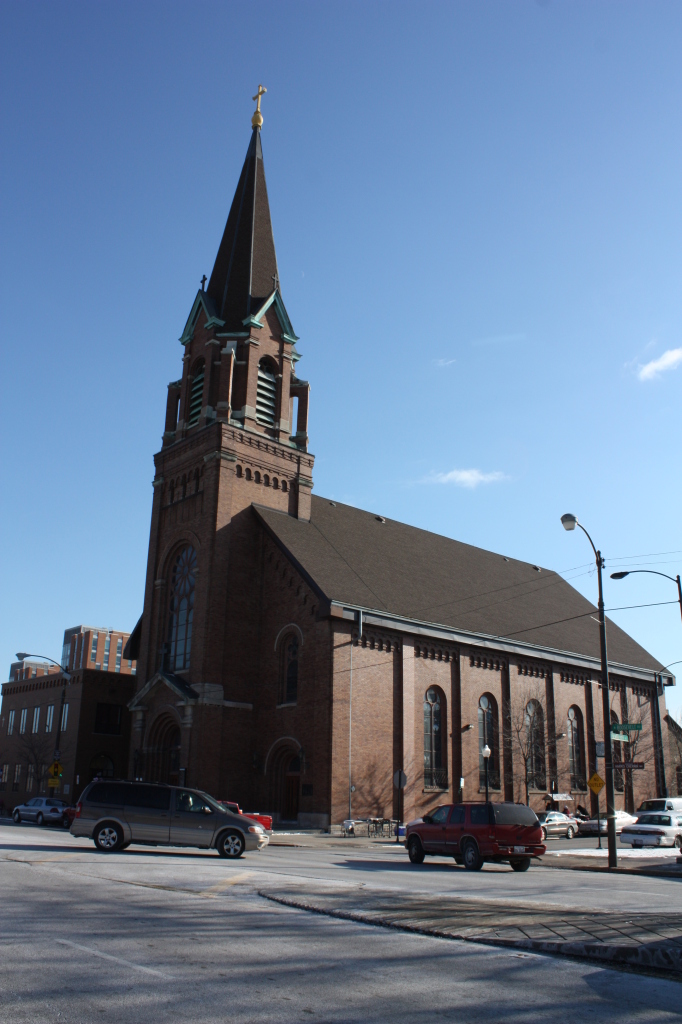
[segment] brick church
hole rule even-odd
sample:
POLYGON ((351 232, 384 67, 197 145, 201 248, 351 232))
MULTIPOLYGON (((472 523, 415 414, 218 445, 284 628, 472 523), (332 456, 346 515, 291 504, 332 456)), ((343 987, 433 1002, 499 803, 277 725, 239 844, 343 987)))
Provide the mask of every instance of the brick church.
MULTIPOLYGON (((299 372, 299 342, 282 295, 267 192, 258 108, 245 159, 210 278, 197 293, 181 336, 181 375, 168 385, 163 445, 154 458, 153 501, 143 613, 124 656, 137 658, 137 692, 129 705, 132 715, 130 777, 187 784, 302 826, 326 826, 350 815, 413 818, 443 802, 479 798, 485 783, 484 748, 489 747, 488 780, 494 799, 528 800, 538 810, 553 792, 572 807, 596 805, 585 784, 599 763, 597 743, 603 736, 598 629, 593 606, 556 573, 313 495, 314 458, 309 449, 309 384, 299 372), (402 800, 392 781, 398 768, 408 776, 402 800)), ((614 756, 646 763, 644 770, 616 772, 617 807, 632 807, 665 787, 661 721, 665 714, 663 687, 674 681, 658 662, 615 624, 608 622, 612 721, 642 721, 640 737, 614 756)))

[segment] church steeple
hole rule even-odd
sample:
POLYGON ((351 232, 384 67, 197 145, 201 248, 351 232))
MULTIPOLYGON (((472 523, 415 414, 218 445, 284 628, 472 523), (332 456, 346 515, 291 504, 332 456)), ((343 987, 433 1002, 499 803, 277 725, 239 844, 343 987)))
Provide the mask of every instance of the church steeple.
POLYGON ((263 120, 260 110, 260 98, 265 90, 259 86, 257 110, 254 114, 252 136, 206 292, 215 304, 216 313, 228 330, 241 330, 245 319, 260 309, 279 283, 277 263, 265 177, 260 131, 263 120))

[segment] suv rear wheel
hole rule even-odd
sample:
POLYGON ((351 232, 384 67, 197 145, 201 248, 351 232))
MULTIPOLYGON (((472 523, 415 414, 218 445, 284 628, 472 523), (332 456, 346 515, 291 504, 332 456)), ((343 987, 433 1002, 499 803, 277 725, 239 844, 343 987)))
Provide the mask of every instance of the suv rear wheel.
POLYGON ((94 841, 97 848, 102 852, 114 852, 122 846, 123 840, 122 830, 117 824, 105 822, 97 827, 94 836, 94 841))
POLYGON ((483 865, 483 861, 476 845, 472 840, 466 843, 462 852, 464 865, 467 870, 473 871, 477 871, 481 869, 483 865))
POLYGON ((517 872, 523 872, 528 870, 530 866, 531 860, 530 856, 529 857, 521 858, 509 861, 513 870, 517 872))
POLYGON ((217 843, 217 851, 221 857, 234 859, 242 856, 245 848, 245 844, 243 836, 238 831, 227 831, 220 836, 217 843))
POLYGON ((424 862, 425 854, 420 840, 416 835, 410 838, 408 846, 408 856, 412 864, 420 864, 424 862))

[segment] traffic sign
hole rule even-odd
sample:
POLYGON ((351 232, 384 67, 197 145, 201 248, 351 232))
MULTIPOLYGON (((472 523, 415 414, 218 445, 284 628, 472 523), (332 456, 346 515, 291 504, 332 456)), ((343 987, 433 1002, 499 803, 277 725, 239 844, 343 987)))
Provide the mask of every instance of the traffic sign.
POLYGON ((611 732, 619 732, 642 731, 642 723, 612 723, 611 728, 611 732))
POLYGON ((48 774, 51 779, 59 780, 59 779, 63 774, 63 766, 60 762, 56 761, 52 764, 51 764, 48 770, 48 774))
POLYGON ((60 784, 60 778, 54 778, 50 777, 48 780, 48 788, 58 788, 60 784))
POLYGON ((622 761, 624 762, 613 762, 613 768, 617 770, 644 770, 645 766, 645 762, 622 761))
POLYGON ((604 780, 603 780, 596 771, 591 777, 588 783, 589 787, 595 795, 598 795, 605 784, 604 780))
POLYGON ((407 777, 405 773, 402 769, 398 769, 394 774, 393 778, 394 788, 399 789, 403 789, 406 787, 407 777))

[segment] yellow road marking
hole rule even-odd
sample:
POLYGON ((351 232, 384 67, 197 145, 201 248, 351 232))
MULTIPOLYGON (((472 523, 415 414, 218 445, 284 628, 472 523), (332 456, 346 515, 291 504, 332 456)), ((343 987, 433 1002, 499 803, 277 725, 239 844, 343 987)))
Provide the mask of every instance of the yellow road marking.
POLYGON ((216 895, 233 885, 245 880, 253 875, 253 873, 248 871, 234 875, 227 879, 202 891, 202 895, 216 895))

